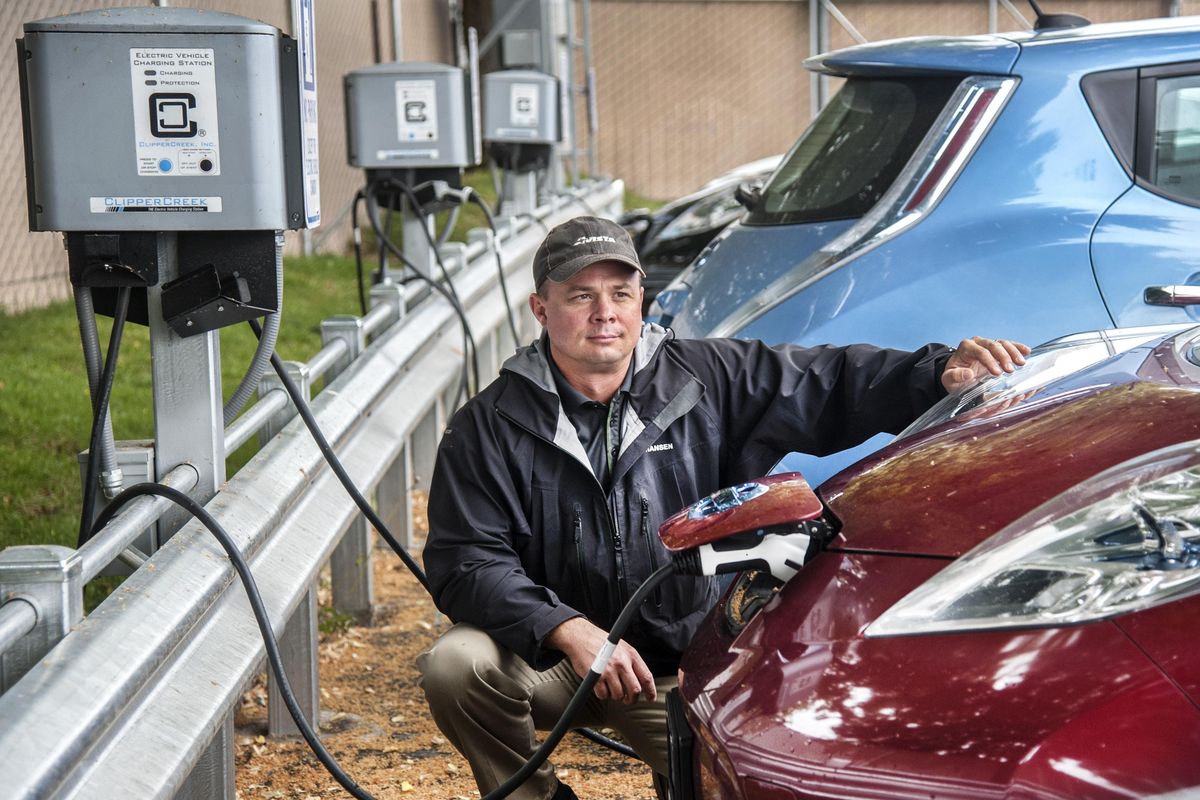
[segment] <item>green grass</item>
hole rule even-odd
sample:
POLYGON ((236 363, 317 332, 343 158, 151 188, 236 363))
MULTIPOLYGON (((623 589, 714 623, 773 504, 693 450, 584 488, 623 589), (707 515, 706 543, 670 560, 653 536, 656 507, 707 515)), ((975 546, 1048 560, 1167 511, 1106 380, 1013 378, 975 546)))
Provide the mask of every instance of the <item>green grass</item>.
MULTIPOLYGON (((19 314, 0 313, 0 424, 5 444, 0 450, 0 548, 25 544, 75 545, 78 525, 80 483, 77 453, 86 448, 91 425, 87 382, 73 305, 66 302, 19 314)), ((321 255, 286 259, 283 318, 277 349, 284 359, 307 361, 320 347, 319 323, 333 314, 358 314, 354 259, 349 256, 321 255)), ((111 402, 114 433, 118 440, 151 438, 153 431, 148 329, 130 324, 125 330, 111 402)), ((226 397, 231 394, 253 355, 255 340, 248 326, 240 325, 221 330, 222 381, 226 397)), ((486 226, 482 212, 473 204, 463 208, 453 238, 463 240, 469 228, 486 226)), ((494 196, 488 171, 477 170, 467 175, 467 181, 492 203, 494 196)), ((252 456, 256 446, 249 442, 228 461, 231 474, 252 456)), ((102 348, 107 342, 111 321, 102 317, 99 322, 102 348)), ((626 207, 654 202, 631 196, 626 207)), ((376 261, 372 250, 365 252, 368 271, 376 261)))

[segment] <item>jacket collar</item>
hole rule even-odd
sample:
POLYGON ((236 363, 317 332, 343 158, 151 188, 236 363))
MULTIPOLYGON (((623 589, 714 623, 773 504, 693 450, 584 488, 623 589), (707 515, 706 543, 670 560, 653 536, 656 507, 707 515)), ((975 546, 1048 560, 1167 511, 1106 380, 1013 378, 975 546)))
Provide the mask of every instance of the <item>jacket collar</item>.
MULTIPOLYGON (((675 336, 671 331, 651 323, 645 323, 633 355, 633 376, 628 407, 624 415, 621 446, 613 474, 615 482, 647 448, 654 443, 671 423, 692 409, 703 395, 703 387, 694 376, 673 358, 664 357, 663 346, 675 336)), ((561 406, 548 359, 548 338, 544 332, 536 342, 520 349, 503 364, 501 371, 521 378, 516 381, 509 381, 497 400, 496 409, 516 423, 567 452, 591 470, 590 463, 574 429, 561 406), (533 392, 520 388, 531 387, 533 392)))

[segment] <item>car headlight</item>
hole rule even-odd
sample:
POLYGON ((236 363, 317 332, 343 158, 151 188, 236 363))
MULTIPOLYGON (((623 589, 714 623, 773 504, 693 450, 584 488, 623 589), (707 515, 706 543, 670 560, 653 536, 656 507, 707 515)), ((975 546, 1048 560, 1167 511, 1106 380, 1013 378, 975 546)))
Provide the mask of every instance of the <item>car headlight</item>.
POLYGON ((1200 591, 1200 442, 1191 442, 1163 449, 1113 467, 1054 498, 998 532, 896 603, 865 629, 866 636, 888 636, 940 632, 1065 625, 1086 622, 1149 608, 1200 591))

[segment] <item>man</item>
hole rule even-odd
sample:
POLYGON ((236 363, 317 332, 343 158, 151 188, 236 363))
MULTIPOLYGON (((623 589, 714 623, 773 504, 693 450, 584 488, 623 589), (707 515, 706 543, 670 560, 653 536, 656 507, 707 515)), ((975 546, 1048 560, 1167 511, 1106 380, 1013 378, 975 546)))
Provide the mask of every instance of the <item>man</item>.
MULTIPOLYGON (((417 660, 434 720, 469 762, 484 795, 514 773, 535 749, 534 730, 552 727, 603 645, 607 631, 636 587, 669 558, 655 534, 664 518, 717 489, 764 474, 787 452, 835 453, 881 431, 898 432, 943 395, 990 373, 1013 370, 1030 350, 1022 344, 978 338, 963 341, 956 351, 934 344, 910 354, 865 346, 803 348, 734 340, 683 340, 641 319, 643 272, 629 236, 615 222, 582 216, 552 229, 535 255, 531 310, 545 331, 539 341, 508 359, 498 379, 457 412, 442 438, 429 497, 430 535, 423 554, 437 604, 456 624, 417 660)), ((673 576, 645 601, 575 724, 615 728, 659 776, 668 771, 664 695, 675 682, 680 655, 718 595, 711 578, 673 576)), ((510 796, 534 800, 575 798, 547 763, 510 796)))

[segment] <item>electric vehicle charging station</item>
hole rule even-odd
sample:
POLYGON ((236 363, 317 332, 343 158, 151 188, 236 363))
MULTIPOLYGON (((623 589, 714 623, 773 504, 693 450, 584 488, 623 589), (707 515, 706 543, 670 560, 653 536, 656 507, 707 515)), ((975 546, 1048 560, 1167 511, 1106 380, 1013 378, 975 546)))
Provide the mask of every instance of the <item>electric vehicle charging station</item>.
MULTIPOLYGON (((558 82, 553 76, 529 70, 505 70, 486 74, 483 79, 484 140, 489 157, 502 170, 500 216, 511 216, 531 213, 539 205, 538 188, 540 184, 560 172, 554 169, 557 145, 562 141, 562 127, 558 101, 560 94, 558 82)), ((558 186, 550 186, 549 191, 557 191, 558 186)))
MULTIPOLYGON (((201 475, 192 497, 205 503, 225 480, 218 328, 280 311, 283 230, 318 224, 311 0, 297 27, 303 35, 296 41, 269 24, 233 15, 182 8, 128 8, 91 11, 26 23, 18 44, 30 230, 64 232, 71 278, 81 310, 81 329, 95 328, 90 309, 113 315, 121 292, 128 292, 128 320, 149 326, 154 389, 154 478, 160 478, 179 463, 190 462, 201 475)), ((158 537, 142 544, 152 551, 187 518, 177 512, 159 523, 158 537)), ((122 484, 110 474, 105 493, 113 496, 122 484)))
MULTIPOLYGON (((433 247, 433 212, 443 209, 436 197, 422 202, 420 211, 397 185, 412 189, 424 181, 443 181, 451 188, 461 188, 463 169, 480 164, 478 71, 437 63, 397 62, 375 65, 347 73, 344 77, 348 164, 366 170, 369 201, 403 214, 403 252, 406 259, 425 275, 432 275, 436 257, 433 247)), ((385 270, 382 280, 390 280, 385 270)))

